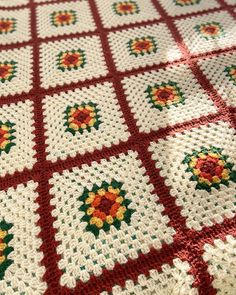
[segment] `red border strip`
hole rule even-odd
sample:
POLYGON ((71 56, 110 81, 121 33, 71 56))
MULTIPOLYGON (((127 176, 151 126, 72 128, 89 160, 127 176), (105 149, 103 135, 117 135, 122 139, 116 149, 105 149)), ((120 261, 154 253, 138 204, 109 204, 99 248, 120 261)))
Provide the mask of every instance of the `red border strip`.
MULTIPOLYGON (((13 11, 26 8, 29 8, 29 4, 23 4, 21 5, 8 7, 2 6, 0 6, 0 10, 4 11, 9 10, 9 11, 13 11)), ((8 1, 10 0, 6 0, 8 1)))
MULTIPOLYGON (((183 245, 176 245, 172 244, 171 246, 164 244, 160 252, 152 248, 148 254, 139 254, 138 258, 134 260, 129 259, 126 264, 116 264, 112 271, 104 270, 102 275, 98 277, 92 276, 89 282, 85 283, 78 283, 73 293, 77 295, 84 294, 99 295, 102 291, 106 291, 111 292, 113 285, 119 285, 122 287, 124 287, 127 280, 132 280, 135 282, 140 274, 148 275, 150 269, 156 269, 160 272, 162 270, 161 265, 166 264, 173 265, 173 259, 180 256, 183 245)), ((63 294, 69 294, 68 292, 63 294)))
POLYGON ((58 269, 57 262, 60 258, 57 254, 56 248, 57 244, 55 240, 55 233, 56 231, 53 227, 53 223, 54 219, 51 214, 53 208, 50 204, 51 197, 50 192, 49 178, 51 177, 51 174, 44 170, 46 162, 46 148, 44 130, 45 132, 44 124, 42 97, 40 94, 40 82, 39 59, 39 43, 37 38, 36 7, 33 2, 33 0, 30 0, 31 18, 31 30, 34 43, 33 61, 34 77, 33 84, 34 82, 34 91, 35 95, 34 102, 35 135, 35 141, 36 143, 35 148, 37 152, 36 156, 38 161, 35 166, 36 168, 40 170, 40 178, 37 189, 38 195, 37 201, 39 205, 37 212, 40 216, 38 223, 41 229, 39 236, 42 240, 42 244, 40 248, 44 255, 41 263, 45 266, 46 270, 43 279, 47 282, 48 289, 45 294, 58 294, 56 290, 60 290, 59 283, 59 279, 61 275, 61 271, 58 269))
POLYGON ((158 198, 158 202, 159 202, 163 205, 165 209, 164 208, 163 214, 167 215, 170 220, 168 225, 174 228, 176 232, 175 238, 174 239, 177 243, 184 238, 188 231, 189 231, 186 226, 186 218, 181 215, 181 207, 177 206, 175 202, 176 199, 172 196, 171 196, 169 187, 166 186, 164 180, 160 175, 160 171, 155 167, 155 161, 151 159, 152 154, 148 150, 148 145, 141 141, 137 149, 138 153, 139 153, 139 157, 142 161, 142 163, 146 170, 146 174, 149 176, 150 182, 154 185, 154 189, 153 193, 157 194, 158 198))
POLYGON ((223 9, 227 10, 235 19, 236 17, 236 15, 234 11, 234 8, 236 8, 236 5, 234 5, 232 6, 226 3, 225 0, 216 0, 220 5, 223 9))
POLYGON ((16 171, 15 173, 11 175, 7 174, 6 176, 0 178, 0 190, 6 190, 10 187, 14 187, 14 188, 21 183, 27 182, 33 179, 33 180, 38 181, 40 175, 40 171, 38 171, 34 169, 30 170, 25 168, 22 172, 20 172, 16 171))
POLYGON ((188 255, 188 259, 187 259, 191 266, 191 268, 190 273, 194 276, 195 280, 192 286, 198 288, 199 295, 215 295, 218 291, 212 286, 213 278, 208 272, 208 264, 204 261, 202 257, 203 251, 200 251, 194 248, 193 249, 189 249, 188 255))

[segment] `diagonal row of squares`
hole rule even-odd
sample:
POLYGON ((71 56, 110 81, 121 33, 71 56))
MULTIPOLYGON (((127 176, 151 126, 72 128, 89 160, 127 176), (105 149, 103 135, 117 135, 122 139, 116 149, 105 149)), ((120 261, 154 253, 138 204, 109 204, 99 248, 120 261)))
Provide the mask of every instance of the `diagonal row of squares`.
MULTIPOLYGON (((99 36, 95 35, 83 37, 49 42, 40 44, 40 58, 39 62, 41 83, 40 86, 45 89, 52 87, 61 86, 72 83, 81 82, 107 76, 109 72, 104 58, 102 44, 99 36)), ((108 33, 108 39, 113 59, 117 72, 123 74, 134 69, 176 61, 182 57, 179 49, 167 27, 164 23, 133 28, 126 30, 108 33)), ((177 26, 182 34, 183 38, 191 53, 198 54, 210 52, 214 50, 223 49, 233 46, 236 33, 233 28, 234 20, 227 12, 218 12, 194 18, 178 21, 177 26)), ((30 45, 22 48, 3 50, 1 51, 0 70, 0 80, 1 82, 0 95, 3 96, 19 94, 23 92, 29 92, 32 88, 33 49, 30 45)), ((0 34, 0 40, 7 40, 4 34, 0 34)), ((16 35, 13 40, 20 40, 20 36, 16 35)), ((22 33, 25 38, 28 34, 22 33)), ((232 66, 232 63, 226 66, 232 66)))
MULTIPOLYGON (((76 88, 69 91, 56 93, 52 95, 45 95, 43 99, 43 110, 47 149, 47 160, 55 162, 59 159, 65 159, 69 156, 73 157, 78 153, 83 154, 97 150, 128 140, 130 134, 122 113, 113 83, 109 81, 81 88, 76 88)), ((163 128, 211 114, 215 114, 217 110, 213 102, 201 87, 188 65, 181 64, 168 66, 159 70, 145 71, 136 75, 130 75, 122 79, 123 91, 140 132, 148 133, 163 128)), ((33 110, 33 101, 27 100, 23 102, 4 104, 0 107, 1 123, 9 122, 14 125, 15 135, 11 142, 16 144, 10 154, 3 153, 9 147, 6 142, 2 142, 2 164, 1 176, 13 173, 17 170, 21 172, 24 167, 31 169, 35 162, 33 146, 34 131, 33 110), (10 164, 13 158, 18 167, 10 164)), ((199 60, 199 65, 219 93, 229 106, 236 106, 235 94, 236 86, 235 66, 236 62, 236 55, 232 53, 224 53, 207 59, 199 60), (214 72, 216 65, 219 70, 214 72)), ((30 49, 26 46, 21 52, 29 53, 30 49)), ((21 78, 29 73, 22 71, 21 78)), ((27 60, 23 58, 22 64, 27 60)), ((18 81, 20 86, 20 80, 16 77, 18 81)))
MULTIPOLYGON (((127 141, 130 135, 121 111, 113 83, 108 81, 81 88, 45 96, 43 100, 44 118, 47 140, 47 160, 55 162, 59 159, 64 159, 70 156, 74 156, 78 153, 82 154, 113 145, 123 141, 127 141)), ((148 71, 135 75, 131 75, 122 79, 123 91, 140 132, 148 133, 168 126, 198 118, 204 115, 213 114, 218 111, 213 102, 201 87, 188 66, 184 64, 169 66, 163 69, 148 71)), ((2 123, 9 121, 14 125, 16 139, 11 140, 17 145, 13 148, 14 152, 2 155, 2 164, 1 177, 8 173, 12 174, 16 170, 21 171, 24 167, 31 168, 35 162, 33 146, 33 134, 34 129, 33 114, 33 101, 27 100, 23 102, 3 104, 0 110, 2 123), (10 165, 13 156, 18 167, 10 165)), ((235 94, 236 82, 235 74, 236 54, 228 53, 211 58, 200 60, 199 64, 216 89, 229 106, 236 106, 235 94), (214 69, 217 65, 219 70, 215 73, 214 69)), ((20 49, 24 53, 29 53, 29 48, 20 49)), ((8 147, 3 144, 2 150, 8 147)), ((28 74, 23 72, 22 76, 28 74)))
MULTIPOLYGON (((37 30, 38 36, 41 40, 48 37, 64 37, 68 34, 79 33, 96 32, 96 25, 91 10, 87 1, 81 1, 77 2, 72 2, 38 6, 37 30)), ((200 40, 199 35, 203 37, 218 37, 221 35, 226 35, 226 37, 231 38, 234 31, 232 27, 233 18, 225 12, 221 11, 188 18, 179 19, 174 21, 177 26, 184 39, 191 37, 191 44, 194 40, 195 45, 200 40), (200 27, 200 35, 196 26, 210 25, 212 22, 218 24, 218 29, 211 27, 211 31, 208 27, 200 27)), ((19 43, 32 40, 30 23, 31 19, 29 7, 17 10, 0 10, 0 45, 19 43)), ((137 24, 143 21, 153 21, 161 19, 159 15, 149 2, 141 4, 144 6, 137 15, 131 14, 123 18, 112 10, 112 4, 110 10, 113 15, 109 16, 101 16, 103 22, 107 23, 107 29, 122 27, 122 25, 137 24)), ((102 4, 101 15, 105 12, 102 4)), ((195 53, 194 48, 190 47, 193 53, 195 53)), ((226 46, 230 46, 231 44, 226 43, 226 46)))
MULTIPOLYGON (((66 2, 55 4, 41 5, 36 8, 38 38, 43 39, 47 37, 58 36, 75 33, 79 33, 92 32, 96 30, 96 25, 89 5, 87 1, 79 1, 75 2, 66 2)), ((97 0, 98 8, 104 28, 110 29, 119 27, 123 25, 127 25, 135 23, 137 24, 144 21, 149 21, 160 20, 160 16, 154 7, 150 0, 146 1, 142 0, 132 1, 123 1, 126 3, 134 3, 129 8, 138 11, 125 12, 125 18, 119 11, 119 7, 114 6, 118 2, 110 3, 97 0)), ((0 10, 0 45, 18 43, 31 40, 31 27, 30 23, 31 19, 29 8, 23 8, 18 10, 0 10)), ((196 6, 188 7, 177 7, 182 15, 184 12, 189 13, 201 10, 205 11, 210 8, 217 8, 220 6, 213 1, 202 1, 196 9, 192 9, 196 6), (198 8, 202 5, 203 5, 202 9, 198 8)), ((188 21, 197 22, 197 26, 205 19, 200 17, 193 18, 176 20, 176 24, 186 27, 188 25, 188 21)), ((183 33, 188 33, 184 27, 183 33)), ((227 21, 222 25, 226 25, 227 30, 227 21)), ((177 11, 175 6, 173 11, 177 11)))
MULTIPOLYGON (((160 18, 159 14, 155 11, 154 6, 150 0, 120 1, 115 1, 115 0, 111 2, 102 0, 96 0, 98 7, 104 26, 108 28, 113 26, 113 27, 120 24, 121 20, 119 17, 115 18, 120 13, 124 13, 127 17, 125 22, 136 22, 146 20, 150 20, 150 15, 152 15, 154 20, 160 18), (125 9, 121 10, 119 6, 117 10, 114 3, 125 4, 125 9), (118 12, 115 15, 114 12, 118 12), (110 23, 112 18, 112 24, 110 23)), ((217 0, 210 0, 212 1, 202 0, 156 0, 161 4, 167 13, 169 15, 173 17, 180 15, 183 15, 191 13, 205 11, 210 9, 219 8, 220 6, 217 0)), ((64 4, 55 4, 56 0, 33 0, 35 4, 39 4, 38 6, 40 12, 41 10, 44 14, 47 10, 47 6, 49 8, 56 8, 64 4), (47 2, 46 5, 40 5, 45 2, 47 2)), ((28 0, 1 0, 0 7, 7 8, 15 7, 20 6, 29 5, 30 1, 28 0)), ((226 3, 230 5, 236 5, 236 0, 225 0, 226 3)), ((84 0, 77 1, 77 6, 84 0)))
MULTIPOLYGON (((97 7, 103 23, 104 27, 109 28, 125 24, 161 18, 159 14, 156 10, 151 0, 136 0, 120 1, 114 0, 112 1, 96 0, 97 7), (120 18, 123 14, 126 18, 120 18)), ((220 7, 219 3, 215 0, 208 1, 204 0, 158 0, 169 15, 173 17, 190 13, 203 11, 220 7)), ((75 11, 81 21, 80 16, 84 20, 83 16, 81 12, 91 16, 88 8, 87 1, 83 0, 77 0, 72 2, 58 3, 54 0, 34 0, 35 4, 37 4, 37 15, 40 22, 48 23, 48 19, 47 14, 50 14, 52 10, 64 10, 66 5, 75 11), (42 4, 47 1, 46 5, 42 4)), ((0 8, 23 6, 29 5, 30 1, 28 0, 14 0, 10 1, 6 0, 1 0, 0 8)), ((235 0, 226 0, 230 4, 234 5, 235 0)), ((88 23, 92 20, 91 19, 87 19, 88 23)))
MULTIPOLYGON (((65 36, 68 34, 92 32, 96 31, 96 25, 89 3, 84 0, 70 2, 56 3, 36 6, 36 17, 38 38, 43 39, 48 37, 65 36)), ((151 0, 143 0, 114 2, 110 2, 101 0, 97 0, 97 6, 104 29, 110 30, 118 28, 124 25, 136 24, 147 21, 160 21, 161 17, 155 8, 151 0)), ((31 31, 31 17, 30 8, 25 7, 21 9, 15 10, 0 9, 0 45, 9 44, 13 44, 32 40, 31 31)), ((183 16, 181 20, 175 20, 175 24, 179 27, 183 37, 189 37, 185 35, 194 33, 194 26, 210 21, 212 17, 208 20, 208 15, 197 16, 188 18, 183 18, 185 13, 198 12, 204 12, 211 8, 219 8, 219 4, 215 0, 209 1, 203 0, 197 5, 189 5, 184 7, 174 4, 172 0, 167 1, 171 1, 176 13, 179 9, 179 14, 183 16)), ((215 14, 216 18, 211 21, 217 21, 217 19, 224 22, 221 25, 226 32, 230 27, 230 20, 227 16, 225 20, 219 15, 215 14)), ((169 4, 164 1, 164 7, 169 4)), ((192 38, 196 38, 195 34, 192 38)))

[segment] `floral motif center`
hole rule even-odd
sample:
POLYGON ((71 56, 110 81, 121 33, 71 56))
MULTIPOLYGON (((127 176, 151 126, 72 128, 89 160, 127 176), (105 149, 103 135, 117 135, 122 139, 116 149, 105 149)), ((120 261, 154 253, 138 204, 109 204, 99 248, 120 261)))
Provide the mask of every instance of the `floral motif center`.
POLYGON ((189 179, 197 182, 196 189, 204 189, 211 192, 212 187, 217 188, 215 189, 220 189, 220 184, 228 186, 230 181, 236 182, 236 171, 233 171, 233 165, 227 161, 228 157, 222 154, 223 150, 215 147, 210 147, 210 149, 203 148, 199 151, 195 151, 191 154, 187 154, 183 162, 188 165, 187 172, 191 172, 193 176, 189 179))
POLYGON ((233 66, 226 67, 224 71, 225 73, 226 71, 226 76, 228 76, 230 80, 234 82, 234 85, 236 85, 236 65, 231 65, 233 66))
POLYGON ((4 220, 3 219, 0 223, 0 280, 3 280, 4 278, 5 272, 13 262, 13 260, 9 259, 8 260, 8 255, 14 250, 13 247, 9 246, 9 244, 13 238, 13 234, 10 234, 9 231, 12 228, 13 224, 9 223, 8 223, 4 220))
POLYGON ((125 222, 129 225, 131 216, 134 211, 128 207, 131 202, 130 200, 126 198, 126 192, 122 188, 123 184, 114 180, 111 183, 103 182, 101 186, 94 185, 92 190, 85 189, 83 195, 78 199, 83 202, 80 208, 81 211, 85 212, 85 214, 81 220, 87 222, 86 230, 92 232, 96 236, 98 236, 101 229, 105 231, 109 231, 111 225, 113 225, 118 229, 120 228, 121 222, 125 222))
POLYGON ((147 97, 152 105, 154 107, 162 111, 164 107, 168 108, 172 105, 176 106, 180 103, 184 103, 185 98, 183 93, 176 83, 172 81, 167 82, 169 83, 164 83, 164 82, 160 84, 150 85, 147 88, 145 92, 148 94, 147 97))
POLYGON ((13 136, 13 133, 16 131, 12 128, 15 124, 8 121, 4 123, 1 120, 0 122, 0 156, 3 152, 8 153, 9 153, 11 149, 15 144, 14 142, 15 136, 13 136))
POLYGON ((12 18, 0 18, 0 34, 6 33, 5 34, 14 32, 16 29, 16 19, 12 18))
POLYGON ((128 42, 128 47, 130 54, 136 56, 136 57, 140 55, 155 53, 157 51, 157 47, 156 42, 154 38, 150 36, 146 36, 148 37, 137 38, 133 39, 128 42))
POLYGON ((115 201, 108 199, 107 193, 106 195, 105 193, 105 198, 103 198, 100 202, 100 203, 97 208, 99 211, 105 213, 107 215, 109 215, 112 207, 114 205, 115 201))
POLYGON ((83 68, 86 63, 86 60, 84 51, 80 49, 76 50, 74 50, 62 52, 58 55, 58 69, 62 70, 62 71, 83 68))
POLYGON ((117 2, 112 5, 113 9, 116 14, 121 16, 126 15, 135 14, 139 13, 139 8, 136 2, 134 1, 125 1, 121 2, 117 2))
POLYGON ((211 175, 212 176, 216 175, 217 173, 217 169, 215 168, 220 168, 220 172, 222 172, 223 167, 221 166, 222 167, 217 166, 217 164, 215 162, 214 158, 210 158, 210 157, 206 160, 201 162, 200 159, 197 164, 198 165, 199 163, 199 168, 202 173, 206 173, 211 175))
POLYGON ((223 28, 221 24, 217 22, 213 22, 209 23, 202 24, 195 26, 195 30, 204 38, 208 40, 209 39, 221 37, 225 35, 224 29, 223 28))
POLYGON ((167 102, 167 101, 172 99, 173 97, 173 93, 169 90, 159 90, 159 93, 157 93, 159 97, 159 99, 165 101, 163 102, 167 102))
POLYGON ((56 26, 56 27, 68 25, 75 24, 77 21, 76 12, 73 10, 66 10, 62 11, 54 12, 51 14, 51 21, 52 25, 56 26))
POLYGON ((0 62, 0 82, 4 83, 6 81, 10 81, 14 78, 16 73, 17 63, 13 61, 9 61, 11 62, 5 61, 7 62, 0 62))
POLYGON ((76 104, 73 106, 68 106, 65 112, 66 115, 65 118, 66 121, 64 125, 67 127, 65 131, 68 131, 74 135, 78 132, 82 134, 86 129, 90 133, 92 128, 98 129, 98 128, 101 123, 99 113, 98 115, 99 110, 96 104, 91 102, 87 102, 89 103, 83 103, 80 105, 76 104))

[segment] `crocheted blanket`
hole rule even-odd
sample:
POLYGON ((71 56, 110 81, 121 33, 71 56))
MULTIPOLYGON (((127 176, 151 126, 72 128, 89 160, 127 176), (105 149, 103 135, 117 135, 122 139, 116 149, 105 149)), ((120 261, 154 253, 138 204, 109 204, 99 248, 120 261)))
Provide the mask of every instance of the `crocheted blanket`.
POLYGON ((0 0, 0 295, 189 295, 236 295, 236 32, 236 0, 0 0))

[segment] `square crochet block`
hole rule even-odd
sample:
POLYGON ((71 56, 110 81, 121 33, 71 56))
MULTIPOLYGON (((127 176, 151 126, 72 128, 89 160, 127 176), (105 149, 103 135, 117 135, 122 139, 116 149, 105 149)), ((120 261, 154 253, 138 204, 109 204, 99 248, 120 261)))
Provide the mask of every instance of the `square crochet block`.
POLYGON ((89 5, 87 1, 81 1, 77 2, 66 2, 47 5, 37 6, 37 25, 39 33, 39 36, 43 38, 47 37, 63 35, 74 33, 80 33, 85 32, 94 31, 96 27, 91 12, 89 5))
POLYGON ((6 191, 0 191, 1 210, 0 229, 1 248, 0 273, 0 289, 12 294, 19 294, 23 292, 30 294, 35 294, 33 293, 43 294, 46 290, 46 284, 42 279, 46 269, 40 263, 44 256, 40 250, 42 243, 42 239, 38 236, 40 232, 40 228, 37 224, 39 217, 37 210, 39 206, 35 201, 38 197, 37 190, 37 183, 30 181, 24 184, 20 184, 15 188, 10 188, 6 191))
POLYGON ((91 37, 75 38, 64 39, 59 41, 47 42, 43 42, 40 47, 40 70, 42 87, 47 88, 51 86, 61 85, 98 78, 106 75, 108 71, 106 65, 102 50, 102 46, 100 38, 96 35, 91 37))
POLYGON ((69 156, 74 157, 79 153, 82 154, 96 150, 100 150, 104 147, 109 147, 123 141, 127 141, 130 135, 128 128, 123 118, 115 92, 113 83, 108 83, 94 85, 88 88, 74 89, 73 91, 60 93, 53 96, 46 96, 43 101, 44 103, 44 114, 47 140, 46 141, 47 146, 48 160, 55 161, 59 158, 64 159, 69 156))
POLYGON ((236 107, 236 53, 230 53, 223 55, 219 55, 215 57, 207 58, 198 62, 201 69, 211 82, 214 87, 219 93, 228 105, 236 107), (217 67, 218 71, 213 70, 217 67))
POLYGON ((156 71, 146 72, 136 75, 132 75, 126 78, 124 78, 123 83, 129 105, 139 128, 141 132, 149 132, 152 130, 157 130, 164 127, 202 116, 202 115, 216 112, 213 102, 207 96, 201 88, 188 66, 184 65, 179 65, 177 66, 169 67, 156 71), (193 84, 196 92, 193 94, 192 90, 193 84))
POLYGON ((96 0, 98 11, 101 16, 102 22, 105 28, 109 28, 116 27, 127 24, 137 23, 145 21, 151 21, 156 19, 160 19, 160 15, 155 8, 151 0, 140 0, 132 1, 134 0, 122 1, 118 0, 116 1, 96 0))
POLYGON ((171 136, 156 143, 151 143, 149 150, 153 153, 152 157, 156 162, 155 166, 161 170, 161 176, 165 178, 167 183, 171 188, 170 192, 176 199, 176 203, 182 207, 182 215, 186 217, 188 227, 200 230, 204 226, 210 226, 216 223, 221 223, 224 217, 232 218, 235 214, 235 202, 236 174, 235 168, 236 164, 235 159, 236 139, 234 130, 224 122, 219 122, 216 124, 212 124, 171 136), (168 153, 168 152, 172 145, 175 146, 175 151, 168 153), (220 136, 224 133, 224 139, 220 136))
POLYGON ((161 23, 161 24, 149 26, 137 27, 125 30, 118 31, 109 33, 108 38, 110 45, 111 50, 117 70, 121 72, 134 69, 141 67, 168 62, 181 58, 181 54, 180 51, 175 43, 173 38, 166 25, 161 23))
POLYGON ((236 49, 236 0, 0 0, 0 295, 236 295, 236 49))
POLYGON ((124 264, 129 259, 134 259, 138 257, 138 253, 148 253, 151 246, 159 250, 163 242, 170 244, 173 240, 174 230, 167 226, 169 219, 163 213, 163 206, 158 203, 158 197, 150 192, 154 189, 145 175, 145 170, 135 152, 130 151, 126 153, 100 163, 95 163, 91 166, 84 165, 79 169, 73 168, 73 172, 65 171, 61 174, 56 173, 50 181, 52 188, 49 192, 54 196, 50 204, 55 207, 53 214, 58 234, 55 239, 61 242, 57 252, 63 257, 58 266, 64 271, 60 283, 71 288, 76 286, 76 279, 87 282, 92 274, 101 275, 103 269, 112 269, 117 262, 124 264), (91 181, 93 174, 99 175, 95 181, 91 181), (68 249, 68 241, 72 242, 73 247, 68 249), (65 224, 67 217, 71 222, 65 224), (109 249, 113 250, 109 254, 109 249))
POLYGON ((2 97, 10 95, 19 94, 28 92, 32 89, 33 85, 33 65, 32 61, 33 57, 33 47, 27 46, 23 48, 19 48, 4 50, 0 51, 0 94, 2 97))
POLYGON ((30 20, 30 10, 27 8, 23 8, 25 9, 11 10, 0 9, 0 44, 3 45, 17 43, 25 41, 29 41, 31 39, 30 20))
POLYGON ((232 28, 235 22, 233 17, 229 13, 224 11, 220 12, 209 13, 201 16, 196 16, 189 18, 179 20, 175 21, 176 26, 185 42, 191 53, 197 54, 201 53, 208 52, 222 48, 226 48, 235 45, 236 32, 232 28))
POLYGON ((30 169, 32 168, 36 161, 35 156, 36 152, 34 149, 35 144, 33 138, 34 140, 34 131, 33 108, 33 103, 29 100, 23 101, 25 102, 12 103, 9 105, 2 105, 0 108, 0 148, 1 166, 0 175, 4 176, 7 174, 12 174, 17 171, 22 171, 27 168, 30 169))

